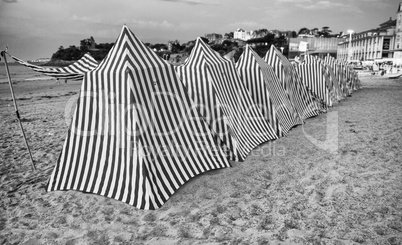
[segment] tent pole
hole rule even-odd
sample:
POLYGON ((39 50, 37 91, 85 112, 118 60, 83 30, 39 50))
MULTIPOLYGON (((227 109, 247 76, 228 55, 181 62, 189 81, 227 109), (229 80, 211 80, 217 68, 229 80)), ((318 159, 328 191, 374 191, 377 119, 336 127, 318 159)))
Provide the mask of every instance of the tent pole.
POLYGON ((3 55, 6 70, 8 78, 10 88, 16 114, 16 116, 20 126, 24 139, 26 145, 28 150, 31 161, 32 166, 33 170, 37 170, 36 169, 32 155, 27 141, 25 133, 23 128, 18 109, 15 97, 11 79, 8 66, 6 55, 6 51, 2 51, 1 54, 2 57, 3 55))

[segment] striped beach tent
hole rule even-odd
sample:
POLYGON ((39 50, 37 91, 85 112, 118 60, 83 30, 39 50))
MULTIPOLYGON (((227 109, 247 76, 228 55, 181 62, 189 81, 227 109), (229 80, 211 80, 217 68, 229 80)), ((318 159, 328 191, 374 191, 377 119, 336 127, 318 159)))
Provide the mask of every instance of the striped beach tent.
POLYGON ((303 120, 320 114, 323 109, 319 102, 315 100, 313 96, 306 86, 301 82, 299 77, 295 69, 288 59, 272 44, 270 48, 266 54, 264 58, 265 62, 272 66, 276 75, 278 76, 282 84, 301 119, 303 120))
POLYGON ((98 66, 98 62, 88 53, 87 53, 77 61, 72 64, 65 67, 59 67, 55 68, 53 67, 49 67, 37 66, 24 61, 16 57, 11 56, 15 61, 37 72, 43 73, 45 75, 53 77, 57 79, 76 80, 81 80, 84 76, 84 74, 94 69, 98 66))
POLYGON ((272 67, 267 64, 249 45, 245 46, 242 54, 236 64, 236 67, 245 86, 249 90, 254 101, 260 108, 266 118, 268 118, 271 124, 278 135, 287 134, 288 131, 294 126, 302 123, 296 111, 288 97, 278 78, 275 74, 272 67))
POLYGON ((323 65, 316 59, 309 55, 306 55, 304 60, 300 63, 294 65, 301 81, 305 84, 315 97, 319 99, 325 108, 332 106, 332 102, 330 96, 330 92, 327 85, 328 80, 326 78, 325 69, 323 65))
POLYGON ((127 27, 123 26, 121 32, 112 49, 98 67, 85 75, 74 115, 61 153, 47 186, 47 191, 62 190, 75 190, 97 194, 125 202, 140 209, 155 209, 161 207, 178 188, 191 178, 209 170, 230 167, 225 155, 215 143, 207 124, 201 118, 185 88, 178 78, 173 66, 161 58, 141 42, 127 27))
POLYGON ((346 79, 347 81, 346 83, 350 92, 351 93, 359 88, 361 84, 360 85, 360 80, 358 79, 358 75, 357 71, 353 69, 353 68, 350 64, 345 61, 341 61, 341 62, 344 67, 346 75, 346 79))
POLYGON ((352 90, 353 85, 353 81, 351 75, 352 71, 351 71, 352 69, 346 61, 342 60, 338 60, 336 61, 340 64, 341 70, 343 74, 343 78, 345 87, 344 86, 345 94, 350 97, 353 92, 353 88, 352 90))
POLYGON ((334 104, 340 101, 345 98, 342 95, 340 87, 338 81, 334 72, 330 65, 323 59, 317 57, 316 60, 324 67, 324 71, 326 80, 327 88, 329 89, 330 93, 331 100, 334 104))
POLYGON ((347 85, 346 72, 344 68, 344 64, 338 60, 328 54, 325 58, 324 61, 328 64, 329 64, 332 69, 334 73, 339 86, 340 91, 343 98, 349 95, 349 91, 347 87, 347 85))
POLYGON ((340 76, 339 74, 340 72, 338 68, 338 65, 335 58, 327 54, 323 60, 326 65, 327 66, 332 80, 333 78, 334 85, 339 95, 338 96, 339 100, 344 99, 344 95, 342 91, 342 86, 340 76))
POLYGON ((249 92, 241 80, 233 62, 223 57, 198 38, 194 47, 189 57, 184 64, 176 67, 176 71, 188 90, 190 95, 198 106, 199 111, 208 124, 214 135, 215 140, 227 154, 230 160, 243 161, 253 148, 264 142, 278 138, 273 128, 265 118, 259 108, 253 101, 249 92))

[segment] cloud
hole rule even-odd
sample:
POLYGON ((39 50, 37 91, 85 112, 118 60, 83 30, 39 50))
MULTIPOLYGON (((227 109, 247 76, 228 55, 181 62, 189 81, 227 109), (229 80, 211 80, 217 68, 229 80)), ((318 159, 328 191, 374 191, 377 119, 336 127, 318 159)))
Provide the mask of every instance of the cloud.
POLYGON ((313 1, 309 0, 276 0, 276 3, 310 3, 313 1))
POLYGON ((204 4, 202 5, 211 4, 220 4, 220 2, 215 0, 216 1, 212 0, 207 1, 205 0, 161 0, 159 1, 173 2, 177 2, 184 3, 192 5, 200 5, 204 4))
POLYGON ((98 19, 92 17, 86 16, 78 16, 74 14, 71 18, 71 20, 76 21, 80 21, 92 23, 99 23, 102 22, 98 19))
MULTIPOLYGON (((351 4, 346 3, 342 3, 342 1, 338 1, 318 0, 319 1, 313 0, 275 0, 276 4, 282 5, 283 4, 287 5, 292 4, 292 5, 302 9, 309 10, 321 10, 330 9, 348 11, 352 11, 361 12, 361 11, 358 7, 351 4)), ((364 1, 373 3, 377 2, 377 0, 364 0, 364 1)), ((356 3, 358 2, 354 2, 352 3, 356 3)))
POLYGON ((264 28, 264 26, 260 23, 254 21, 244 20, 246 21, 242 21, 229 24, 230 27, 235 28, 252 29, 260 28, 264 28))
POLYGON ((134 20, 130 20, 126 23, 128 24, 136 26, 140 28, 172 28, 174 25, 166 20, 160 22, 154 21, 135 20, 134 20))
MULTIPOLYGON (((361 13, 362 11, 356 6, 349 4, 336 2, 326 1, 328 0, 323 0, 315 2, 312 2, 308 0, 306 0, 304 4, 297 2, 295 5, 300 8, 307 10, 324 10, 333 9, 339 11, 339 10, 344 11, 350 12, 361 13)), ((292 0, 279 0, 282 1, 294 1, 292 0)))
POLYGON ((8 3, 17 3, 17 0, 2 0, 3 2, 8 3))

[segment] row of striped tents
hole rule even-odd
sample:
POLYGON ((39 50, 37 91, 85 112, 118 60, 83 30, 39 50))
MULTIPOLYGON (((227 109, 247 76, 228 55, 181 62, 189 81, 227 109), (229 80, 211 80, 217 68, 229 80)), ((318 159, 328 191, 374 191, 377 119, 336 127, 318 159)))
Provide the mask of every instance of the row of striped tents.
POLYGON ((192 51, 189 57, 184 64, 176 67, 176 70, 181 80, 187 88, 191 97, 198 106, 198 110, 209 126, 214 136, 215 140, 227 154, 230 160, 244 160, 253 148, 264 142, 278 138, 278 136, 268 120, 263 115, 259 108, 252 99, 250 94, 240 78, 233 62, 223 57, 198 38, 192 51))
MULTIPOLYGON (((319 62, 313 58, 310 58, 299 64, 295 64, 294 66, 301 80, 313 94, 317 98, 320 100, 324 107, 328 107, 332 106, 332 102, 330 96, 330 92, 327 85, 328 80, 327 80, 323 65, 319 62)), ((306 57, 310 57, 308 54, 306 57)))
POLYGON ((301 82, 296 70, 287 58, 272 44, 270 48, 266 54, 264 58, 265 62, 272 66, 276 75, 278 76, 281 82, 297 112, 302 120, 315 116, 319 115, 324 109, 321 105, 313 96, 306 86, 301 82))
POLYGON ((263 114, 270 122, 278 136, 286 135, 291 128, 302 123, 293 105, 289 99, 279 79, 275 74, 272 67, 267 64, 248 44, 244 49, 242 54, 236 64, 237 69, 243 82, 250 93, 255 102, 259 107, 263 114))
POLYGON ((24 61, 16 57, 11 56, 16 62, 29 68, 37 72, 39 72, 45 75, 53 77, 57 79, 77 80, 81 80, 84 76, 84 74, 94 69, 98 66, 98 62, 88 53, 87 53, 77 61, 72 64, 65 67, 56 68, 52 67, 47 67, 37 66, 24 61))
POLYGON ((178 188, 191 178, 208 170, 231 167, 224 153, 214 140, 211 131, 196 108, 185 87, 178 78, 173 66, 159 57, 142 43, 127 27, 123 26, 122 30, 113 47, 97 68, 85 74, 75 112, 61 153, 47 185, 47 191, 64 190, 75 190, 97 194, 125 202, 140 209, 155 209, 161 207, 178 188))

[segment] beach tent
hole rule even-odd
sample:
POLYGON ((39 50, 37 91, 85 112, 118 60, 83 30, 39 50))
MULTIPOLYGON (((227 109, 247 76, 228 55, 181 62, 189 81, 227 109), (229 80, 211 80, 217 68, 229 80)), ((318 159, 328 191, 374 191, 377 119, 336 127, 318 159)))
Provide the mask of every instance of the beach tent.
POLYGON ((323 109, 319 102, 315 99, 311 93, 307 88, 301 81, 295 69, 288 59, 272 44, 270 48, 266 54, 264 58, 265 62, 269 64, 273 68, 275 73, 279 78, 281 82, 296 110, 302 120, 318 115, 322 112, 323 109))
POLYGON ((360 80, 359 80, 357 71, 352 68, 354 67, 350 64, 344 61, 341 61, 344 67, 346 74, 346 78, 348 87, 351 93, 354 91, 358 90, 361 86, 360 80))
POLYGON ((286 134, 294 126, 302 123, 302 122, 287 95, 278 78, 275 74, 272 67, 267 64, 249 45, 246 45, 241 56, 236 64, 236 67, 244 84, 250 93, 256 104, 259 105, 260 109, 265 117, 268 118, 271 124, 278 135, 286 134))
POLYGON ((325 73, 328 80, 327 84, 330 91, 330 94, 332 102, 336 103, 339 102, 344 99, 344 97, 341 91, 338 80, 332 68, 325 62, 321 59, 322 63, 323 64, 325 73))
POLYGON ((264 142, 278 138, 274 130, 268 121, 264 117, 258 106, 254 103, 249 92, 241 80, 233 62, 223 57, 198 38, 194 47, 189 57, 183 65, 176 66, 176 70, 181 80, 187 88, 191 97, 198 106, 199 111, 208 124, 214 135, 216 141, 227 154, 230 160, 244 160, 251 150, 255 147, 264 142))
POLYGON ((47 186, 47 191, 62 190, 77 190, 101 195, 122 201, 141 209, 157 209, 182 185, 191 178, 206 171, 230 166, 224 154, 215 143, 208 126, 201 118, 185 88, 178 78, 172 65, 168 63, 147 47, 124 25, 113 47, 96 69, 85 74, 75 112, 61 153, 47 186))
POLYGON ((349 95, 349 90, 347 87, 347 81, 346 70, 344 69, 345 65, 345 64, 338 60, 328 54, 327 55, 324 59, 325 62, 331 67, 334 74, 335 74, 336 80, 339 86, 340 91, 343 98, 349 95))
POLYGON ((81 80, 84 76, 84 74, 94 69, 98 66, 98 62, 87 52, 82 58, 72 64, 65 67, 60 67, 60 68, 37 66, 24 61, 16 57, 11 56, 15 61, 33 70, 58 79, 73 80, 81 80))
POLYGON ((341 101, 344 98, 341 91, 338 80, 333 70, 329 64, 323 59, 316 57, 316 61, 318 61, 324 68, 325 77, 327 82, 326 83, 328 90, 329 88, 331 100, 334 103, 341 101))
POLYGON ((325 57, 325 61, 332 67, 336 74, 338 79, 340 82, 340 86, 344 95, 347 96, 352 94, 352 92, 361 88, 361 81, 359 80, 357 71, 354 70, 352 66, 345 61, 343 60, 338 60, 328 55, 328 56, 325 57))
POLYGON ((326 77, 325 69, 323 65, 317 60, 310 55, 306 55, 304 60, 300 63, 294 65, 295 68, 300 79, 312 93, 315 97, 319 99, 325 108, 332 106, 332 100, 331 102, 330 92, 328 88, 329 84, 327 86, 328 79, 326 77))

